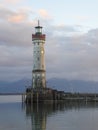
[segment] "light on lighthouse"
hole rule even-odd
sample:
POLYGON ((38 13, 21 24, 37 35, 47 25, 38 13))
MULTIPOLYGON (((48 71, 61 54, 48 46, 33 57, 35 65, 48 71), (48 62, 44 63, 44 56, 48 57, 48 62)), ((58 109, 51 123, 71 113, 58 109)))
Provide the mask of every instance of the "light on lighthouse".
POLYGON ((35 27, 35 34, 32 34, 33 51, 33 63, 32 78, 32 87, 35 88, 45 88, 46 86, 46 76, 45 61, 45 53, 44 49, 45 39, 45 34, 42 34, 42 28, 39 24, 39 20, 38 22, 38 26, 35 27))

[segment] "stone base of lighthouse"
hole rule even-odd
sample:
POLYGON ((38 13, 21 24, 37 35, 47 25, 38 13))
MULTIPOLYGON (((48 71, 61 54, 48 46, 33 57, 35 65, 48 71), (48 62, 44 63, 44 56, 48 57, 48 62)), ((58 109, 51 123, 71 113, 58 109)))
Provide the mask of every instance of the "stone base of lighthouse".
POLYGON ((45 72, 46 74, 45 70, 33 70, 32 73, 32 88, 46 88, 46 77, 45 79, 46 75, 45 72))
POLYGON ((64 94, 66 94, 62 91, 63 92, 59 91, 49 88, 35 88, 29 89, 29 87, 26 91, 26 102, 27 104, 36 103, 43 103, 41 102, 48 103, 53 103, 58 101, 62 102, 60 101, 64 101, 64 94))

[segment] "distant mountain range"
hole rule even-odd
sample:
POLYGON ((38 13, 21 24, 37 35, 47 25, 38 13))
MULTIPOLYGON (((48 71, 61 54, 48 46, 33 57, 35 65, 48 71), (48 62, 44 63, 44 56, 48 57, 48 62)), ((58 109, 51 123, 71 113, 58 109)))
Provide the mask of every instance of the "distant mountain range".
POLYGON ((72 80, 62 79, 55 78, 48 80, 48 82, 49 86, 55 89, 56 89, 67 92, 71 92, 76 93, 74 92, 85 93, 98 93, 98 82, 92 81, 77 80, 72 80))
POLYGON ((27 85, 27 80, 29 83, 30 79, 22 79, 17 81, 12 82, 2 81, 0 81, 0 93, 21 93, 25 92, 27 85))
MULTIPOLYGON (((98 82, 91 81, 75 80, 60 79, 58 78, 51 78, 53 79, 49 79, 47 82, 47 87, 48 87, 62 91, 69 92, 76 92, 85 93, 83 92, 88 93, 98 93, 98 82)), ((0 81, 0 93, 20 93, 25 92, 26 89, 29 85, 30 87, 31 80, 29 79, 24 79, 20 80, 13 82, 0 81)))

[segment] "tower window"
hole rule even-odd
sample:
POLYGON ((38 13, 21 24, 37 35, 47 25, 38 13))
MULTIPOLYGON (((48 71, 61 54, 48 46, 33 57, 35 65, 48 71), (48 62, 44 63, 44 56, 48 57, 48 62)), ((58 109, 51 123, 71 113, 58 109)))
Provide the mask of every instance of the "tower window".
POLYGON ((39 57, 37 59, 39 62, 39 57))
POLYGON ((34 63, 34 67, 35 69, 35 65, 34 63))
POLYGON ((42 68, 44 68, 44 65, 42 65, 42 68))

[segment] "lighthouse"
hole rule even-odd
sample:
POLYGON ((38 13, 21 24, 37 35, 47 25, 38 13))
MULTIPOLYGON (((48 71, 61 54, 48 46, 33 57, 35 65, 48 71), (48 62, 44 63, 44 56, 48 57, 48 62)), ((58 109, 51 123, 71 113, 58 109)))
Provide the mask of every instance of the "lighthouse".
MULTIPOLYGON (((45 39, 46 38, 45 34, 42 33, 42 25, 41 27, 38 20, 38 24, 35 28, 35 33, 33 34, 32 35, 33 52, 33 62, 32 79, 32 86, 31 88, 27 88, 26 91, 26 99, 25 101, 27 104, 32 103, 46 102, 45 103, 48 101, 56 101, 56 102, 61 100, 65 100, 65 93, 62 91, 58 91, 48 87, 46 87, 46 76, 45 59, 45 49, 44 51, 45 39)), ((45 127, 44 123, 45 123, 44 121, 43 123, 44 129, 45 127)))
POLYGON ((41 27, 38 20, 38 24, 35 28, 35 34, 32 34, 33 51, 33 63, 32 78, 32 87, 35 88, 45 88, 46 86, 46 75, 45 60, 45 52, 44 48, 45 42, 45 34, 42 33, 42 25, 41 27))

